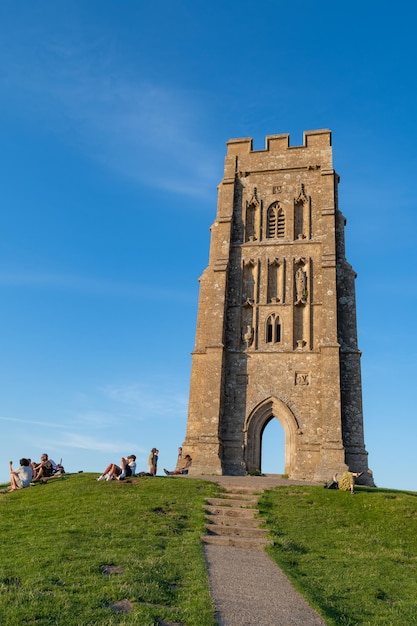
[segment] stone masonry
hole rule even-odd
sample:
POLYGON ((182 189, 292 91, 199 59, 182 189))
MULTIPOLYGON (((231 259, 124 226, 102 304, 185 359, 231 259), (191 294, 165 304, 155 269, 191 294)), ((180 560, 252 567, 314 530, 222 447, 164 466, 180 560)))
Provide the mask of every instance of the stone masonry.
POLYGON ((193 353, 187 430, 183 450, 194 458, 190 474, 239 475, 261 471, 262 432, 271 419, 279 419, 285 434, 285 474, 296 480, 324 481, 347 468, 365 473, 358 482, 373 484, 364 443, 360 357, 357 340, 355 290, 355 273, 345 258, 344 234, 345 220, 338 207, 337 191, 339 180, 332 163, 331 133, 328 129, 305 132, 302 146, 289 147, 289 134, 267 136, 265 150, 253 150, 251 138, 233 139, 227 143, 224 177, 219 186, 217 216, 212 227, 209 263, 201 278, 195 349, 193 353))

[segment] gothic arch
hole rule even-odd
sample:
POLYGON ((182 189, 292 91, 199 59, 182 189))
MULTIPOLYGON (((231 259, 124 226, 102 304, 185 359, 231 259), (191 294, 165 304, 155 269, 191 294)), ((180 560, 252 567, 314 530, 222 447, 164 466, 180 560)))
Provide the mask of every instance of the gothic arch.
POLYGON ((284 430, 285 440, 285 473, 291 476, 295 464, 296 446, 295 440, 299 430, 299 426, 293 413, 289 407, 281 400, 275 397, 269 397, 256 406, 251 412, 245 421, 244 432, 244 438, 245 446, 244 451, 246 468, 249 473, 261 470, 261 449, 262 435, 265 428, 270 421, 275 418, 280 422, 284 430))

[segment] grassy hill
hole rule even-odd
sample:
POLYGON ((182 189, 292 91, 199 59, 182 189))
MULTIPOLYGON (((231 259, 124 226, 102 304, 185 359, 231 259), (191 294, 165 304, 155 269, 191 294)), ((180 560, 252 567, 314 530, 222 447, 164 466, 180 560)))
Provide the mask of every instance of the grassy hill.
MULTIPOLYGON (((109 625, 162 626, 214 626, 215 620, 200 537, 204 528, 203 501, 219 489, 214 483, 188 479, 142 478, 128 482, 97 482, 92 474, 78 474, 52 480, 45 484, 0 496, 0 625, 12 626, 24 624, 71 626, 109 625)), ((356 495, 315 487, 279 487, 263 495, 260 504, 261 514, 270 530, 274 543, 269 552, 295 585, 321 613, 329 625, 409 626, 417 623, 417 494, 391 490, 358 488, 356 495)))
POLYGON ((207 482, 158 478, 142 478, 129 482, 97 482, 92 474, 79 474, 51 480, 47 483, 0 496, 0 624, 7 626, 35 625, 83 626, 179 624, 214 626, 214 613, 208 589, 208 582, 200 537, 203 531, 203 500, 216 491, 216 485, 207 482))
POLYGON ((354 626, 409 626, 417 624, 417 493, 358 487, 354 496, 348 492, 327 490, 320 487, 282 487, 263 495, 260 510, 275 542, 269 554, 283 570, 294 585, 322 615, 329 625, 354 626))

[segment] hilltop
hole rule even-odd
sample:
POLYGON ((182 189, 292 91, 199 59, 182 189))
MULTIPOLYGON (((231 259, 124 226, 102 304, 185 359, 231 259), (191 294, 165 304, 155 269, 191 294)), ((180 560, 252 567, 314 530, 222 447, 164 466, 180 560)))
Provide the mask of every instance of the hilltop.
MULTIPOLYGON (((23 623, 43 625, 160 625, 215 626, 215 616, 209 592, 205 561, 200 537, 204 530, 203 501, 220 490, 215 482, 193 479, 142 478, 122 483, 97 482, 93 474, 77 474, 0 497, 0 530, 2 538, 0 574, 0 622, 11 626, 23 623)), ((267 491, 261 496, 258 506, 274 542, 268 553, 330 625, 383 625, 408 626, 416 623, 417 571, 417 540, 415 530, 417 515, 417 493, 359 487, 353 498, 349 493, 328 491, 319 486, 289 485, 267 491)))

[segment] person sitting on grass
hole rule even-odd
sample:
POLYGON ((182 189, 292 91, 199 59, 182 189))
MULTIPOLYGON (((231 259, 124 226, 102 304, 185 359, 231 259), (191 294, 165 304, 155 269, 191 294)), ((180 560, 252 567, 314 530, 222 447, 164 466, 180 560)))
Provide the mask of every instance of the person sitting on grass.
POLYGON ((190 455, 186 455, 184 461, 185 459, 185 463, 182 467, 176 468, 176 469, 172 471, 168 471, 168 470, 164 468, 164 471, 166 475, 181 475, 188 474, 189 468, 191 466, 192 462, 190 455))
POLYGON ((123 456, 121 459, 120 466, 115 464, 109 464, 101 475, 96 479, 99 481, 105 480, 109 481, 113 479, 123 480, 127 477, 134 476, 136 475, 136 456, 132 454, 124 458, 123 456))
POLYGON ((338 482, 338 489, 346 491, 350 491, 352 495, 354 494, 355 478, 361 476, 363 472, 355 472, 345 471, 341 476, 338 482))
POLYGON ((338 473, 335 473, 332 478, 333 479, 329 481, 323 486, 327 489, 333 489, 337 490, 339 488, 338 481, 338 473))
POLYGON ((9 491, 14 491, 22 488, 29 487, 32 481, 32 469, 28 459, 22 458, 19 462, 20 467, 13 471, 12 465, 12 461, 9 462, 10 476, 10 484, 9 491))
POLYGON ((40 463, 38 464, 33 463, 32 467, 33 473, 33 481, 38 481, 42 479, 50 478, 54 473, 54 465, 50 459, 48 458, 48 454, 43 453, 40 458, 40 463))

